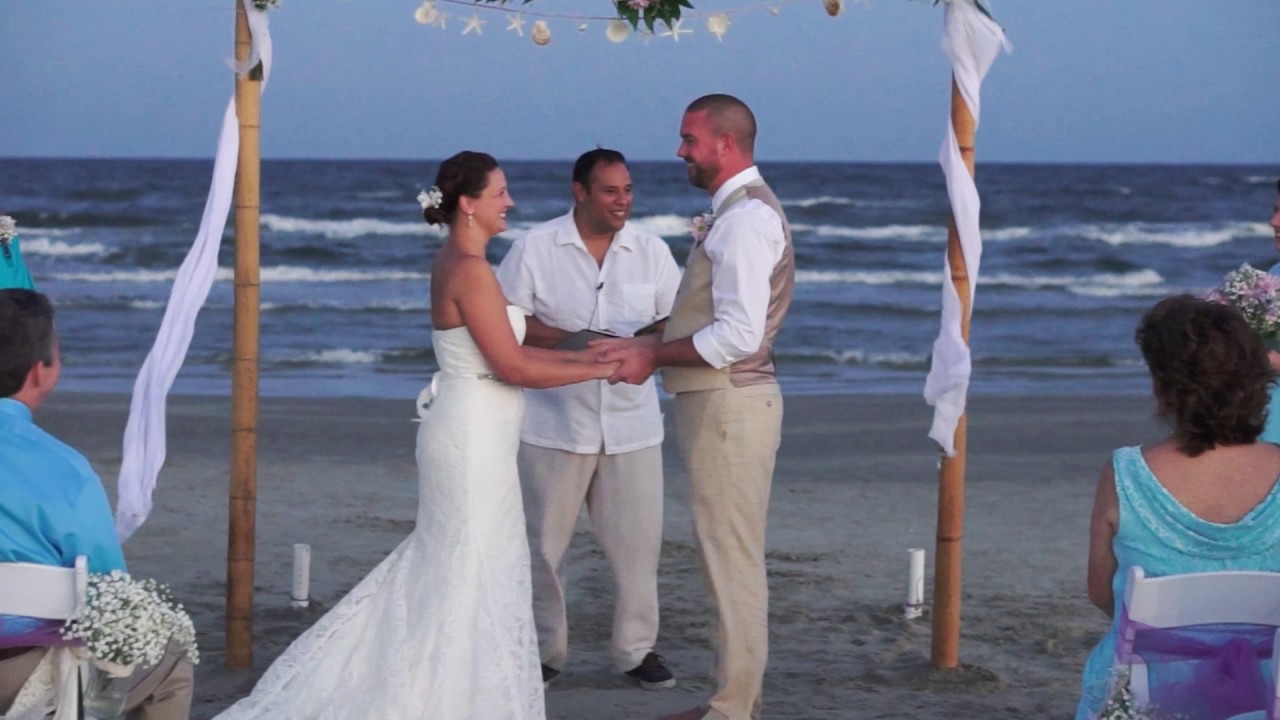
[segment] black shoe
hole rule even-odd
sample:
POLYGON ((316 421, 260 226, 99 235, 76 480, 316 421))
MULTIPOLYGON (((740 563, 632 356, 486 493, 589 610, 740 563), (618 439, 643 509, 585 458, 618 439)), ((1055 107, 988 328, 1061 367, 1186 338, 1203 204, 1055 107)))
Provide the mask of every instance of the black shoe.
POLYGON ((544 688, 548 687, 562 672, 545 664, 541 664, 542 680, 544 684, 544 688))
POLYGON ((642 689, 654 690, 674 687, 676 683, 673 673, 666 667, 664 658, 654 652, 649 652, 637 667, 624 673, 628 676, 637 681, 642 689))

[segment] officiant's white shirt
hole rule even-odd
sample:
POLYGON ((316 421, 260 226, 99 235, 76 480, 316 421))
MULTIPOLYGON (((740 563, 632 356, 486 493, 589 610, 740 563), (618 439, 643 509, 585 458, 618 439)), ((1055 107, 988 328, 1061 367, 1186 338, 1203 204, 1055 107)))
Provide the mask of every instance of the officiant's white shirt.
MULTIPOLYGON (((628 337, 636 330, 670 313, 681 274, 666 243, 660 237, 641 231, 628 222, 616 235, 600 267, 581 240, 571 212, 535 227, 513 244, 496 273, 508 300, 550 326, 570 331, 593 329, 628 337)), ((663 441, 663 426, 653 378, 640 385, 609 385, 606 380, 589 381, 559 388, 525 391, 526 407, 521 439, 529 444, 583 454, 619 454, 657 445, 663 441)))
POLYGON ((750 356, 757 351, 764 340, 768 307, 771 291, 770 278, 785 249, 786 240, 781 218, 772 208, 758 199, 746 198, 726 208, 721 207, 731 194, 751 182, 761 180, 758 168, 753 165, 730 178, 713 194, 712 205, 715 218, 704 243, 704 250, 712 262, 712 291, 715 319, 712 324, 695 333, 692 340, 697 353, 713 367, 719 369, 750 356))

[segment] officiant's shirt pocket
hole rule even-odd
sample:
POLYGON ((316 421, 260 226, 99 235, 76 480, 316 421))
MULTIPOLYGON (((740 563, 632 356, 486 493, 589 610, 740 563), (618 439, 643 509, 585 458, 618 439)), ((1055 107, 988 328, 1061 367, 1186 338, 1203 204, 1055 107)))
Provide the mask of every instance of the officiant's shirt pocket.
POLYGON ((656 315, 656 285, 652 283, 625 283, 622 288, 623 292, 623 299, 626 316, 629 320, 652 320, 656 315))

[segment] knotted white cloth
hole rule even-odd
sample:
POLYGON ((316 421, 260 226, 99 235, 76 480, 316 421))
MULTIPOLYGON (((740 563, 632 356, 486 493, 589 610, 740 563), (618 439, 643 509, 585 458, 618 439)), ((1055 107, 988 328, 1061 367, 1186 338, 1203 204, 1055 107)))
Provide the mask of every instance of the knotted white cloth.
MULTIPOLYGON (((193 245, 178 270, 156 339, 135 381, 129 414, 123 441, 123 455, 118 480, 116 528, 119 539, 124 542, 144 523, 152 508, 152 494, 166 455, 166 399, 174 380, 185 360, 197 316, 206 299, 217 272, 217 258, 234 193, 239 135, 234 92, 224 115, 214 166, 213 177, 201 223, 193 245)), ((259 90, 265 90, 271 67, 272 49, 266 12, 257 9, 251 0, 241 0, 247 16, 252 42, 250 61, 235 69, 243 73, 260 59, 264 76, 259 90)))
MULTIPOLYGON (((933 347, 931 368, 924 387, 924 399, 936 409, 929 435, 949 457, 955 455, 954 438, 959 419, 964 415, 971 368, 970 350, 961 333, 962 308, 958 292, 952 283, 949 259, 944 259, 944 279, 942 290, 941 328, 933 347)), ((972 0, 953 0, 946 5, 945 29, 942 46, 952 63, 955 82, 977 125, 979 119, 981 83, 1000 50, 1011 51, 1011 47, 999 25, 980 11, 972 0)), ((954 128, 949 121, 939 160, 946 179, 947 189, 969 278, 970 309, 978 282, 982 246, 979 222, 980 200, 976 186, 963 161, 954 128)))
POLYGON ((11 705, 2 717, 6 720, 45 720, 51 713, 54 720, 76 720, 78 714, 79 670, 81 661, 87 657, 82 649, 70 647, 51 647, 46 649, 35 669, 25 682, 11 705))

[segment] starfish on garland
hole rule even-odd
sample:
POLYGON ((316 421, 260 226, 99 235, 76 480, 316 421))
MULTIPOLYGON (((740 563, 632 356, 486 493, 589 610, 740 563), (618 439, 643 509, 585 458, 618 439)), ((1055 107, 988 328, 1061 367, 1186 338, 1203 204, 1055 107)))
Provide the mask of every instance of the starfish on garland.
POLYGON ((473 31, 478 35, 483 35, 482 25, 487 22, 478 16, 473 14, 473 16, 466 20, 466 24, 461 35, 466 35, 473 31))
POLYGON ((683 29, 682 26, 683 19, 677 19, 670 24, 667 30, 661 33, 659 37, 671 37, 673 41, 678 43, 681 34, 691 34, 693 30, 683 29))
POLYGON ((520 37, 523 37, 523 33, 525 22, 524 18, 519 15, 513 15, 508 17, 508 25, 506 29, 509 31, 515 30, 520 37))

